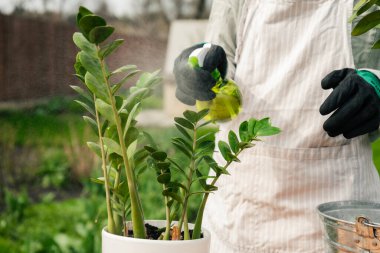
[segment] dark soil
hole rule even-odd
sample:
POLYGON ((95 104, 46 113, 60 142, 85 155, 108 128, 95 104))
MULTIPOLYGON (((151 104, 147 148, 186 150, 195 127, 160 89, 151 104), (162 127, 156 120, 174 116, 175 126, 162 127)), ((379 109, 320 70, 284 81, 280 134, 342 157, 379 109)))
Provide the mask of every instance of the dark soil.
MULTIPOLYGON (((147 234, 147 239, 152 240, 157 240, 160 236, 165 230, 165 228, 159 228, 150 224, 146 223, 145 226, 147 234)), ((128 237, 133 237, 133 232, 132 230, 128 230, 128 237)), ((181 240, 183 240, 184 233, 182 230, 181 235, 181 240)), ((193 230, 189 230, 190 236, 191 238, 192 236, 193 230)), ((201 238, 203 238, 203 232, 201 235, 201 238)), ((170 236, 170 241, 171 239, 171 234, 170 236)))

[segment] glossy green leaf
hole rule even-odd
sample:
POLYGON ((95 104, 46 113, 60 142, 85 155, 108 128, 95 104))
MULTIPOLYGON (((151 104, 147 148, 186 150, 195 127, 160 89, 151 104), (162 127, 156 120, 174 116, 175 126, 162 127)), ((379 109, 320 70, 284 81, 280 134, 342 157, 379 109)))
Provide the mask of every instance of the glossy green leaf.
POLYGON ((105 84, 102 83, 97 80, 99 79, 96 79, 94 75, 93 75, 89 72, 87 72, 85 76, 85 83, 88 89, 98 98, 99 98, 108 103, 109 101, 109 97, 106 89, 105 84))
POLYGON ((148 151, 150 153, 151 153, 158 151, 154 148, 149 146, 144 146, 144 149, 148 151))
POLYGON ((210 109, 204 109, 202 110, 197 113, 198 121, 200 121, 202 119, 208 114, 209 110, 210 109))
POLYGON ((200 184, 201 185, 203 189, 205 189, 207 185, 203 175, 199 170, 196 170, 196 175, 200 184))
POLYGON ((209 192, 218 190, 218 187, 213 185, 206 185, 206 187, 204 188, 206 191, 210 191, 209 192))
POLYGON ((143 88, 150 88, 156 85, 162 81, 162 79, 159 75, 159 72, 161 71, 156 71, 152 73, 144 72, 140 77, 136 84, 136 87, 143 88))
POLYGON ((89 15, 94 14, 91 11, 86 8, 82 6, 80 6, 78 12, 76 19, 76 22, 79 27, 79 22, 81 18, 87 15, 89 15))
POLYGON ((363 17, 357 24, 354 28, 352 32, 353 37, 354 36, 357 36, 362 34, 366 32, 380 24, 380 10, 377 10, 363 17))
POLYGON ((248 120, 248 132, 251 139, 253 137, 256 136, 255 127, 258 120, 253 118, 252 118, 248 120))
POLYGON ((124 128, 124 135, 125 137, 126 133, 131 126, 131 123, 137 115, 140 107, 140 103, 136 103, 129 114, 124 128))
POLYGON ((184 118, 180 117, 175 117, 174 120, 177 124, 181 125, 181 126, 186 128, 192 130, 194 129, 194 125, 191 122, 184 118))
POLYGON ((92 115, 95 117, 95 110, 85 103, 79 100, 73 100, 80 105, 92 115))
POLYGON ((101 67, 100 63, 98 59, 83 51, 79 53, 79 58, 81 63, 85 69, 89 72, 100 82, 104 82, 104 76, 103 76, 101 67))
POLYGON ((84 77, 87 71, 83 66, 81 62, 79 57, 81 52, 79 52, 76 56, 76 61, 74 65, 74 67, 76 74, 75 74, 83 83, 84 81, 84 77))
POLYGON ((90 94, 80 87, 78 86, 71 85, 70 87, 80 95, 85 98, 86 98, 88 102, 93 102, 93 98, 94 97, 90 96, 90 94))
POLYGON ((167 187, 172 188, 181 188, 185 191, 187 191, 186 185, 185 187, 183 184, 176 182, 169 182, 167 185, 167 187))
POLYGON ((193 124, 195 124, 198 120, 198 114, 196 112, 188 110, 184 111, 186 112, 183 112, 184 117, 190 122, 193 124))
POLYGON ((175 124, 176 128, 181 132, 181 134, 189 140, 192 141, 192 138, 188 132, 185 128, 178 124, 175 124))
MULTIPOLYGON (((85 37, 89 39, 89 34, 90 32, 93 28, 106 25, 106 21, 101 17, 93 14, 83 16, 79 21, 79 23, 78 25, 79 29, 83 34, 85 37)), ((92 42, 91 40, 88 41, 92 42)))
POLYGON ((372 47, 372 49, 380 49, 380 40, 377 41, 377 43, 376 41, 372 47))
POLYGON ((368 10, 374 5, 375 5, 378 0, 370 0, 361 7, 360 8, 357 12, 358 17, 359 16, 368 10))
POLYGON ((112 92, 113 94, 117 92, 126 82, 138 73, 141 71, 139 70, 134 70, 130 72, 118 82, 112 86, 112 92))
POLYGON ((109 36, 111 36, 115 29, 111 26, 96 26, 98 27, 94 27, 89 33, 88 38, 89 36, 89 41, 96 44, 99 44, 106 40, 109 36))
POLYGON ((280 129, 271 125, 269 118, 265 118, 258 121, 255 126, 255 130, 256 136, 269 136, 274 135, 280 133, 280 129))
POLYGON ((183 202, 182 197, 176 193, 172 192, 169 190, 165 190, 161 193, 165 196, 171 197, 172 198, 178 202, 182 204, 183 202))
POLYGON ((98 184, 104 185, 105 184, 105 180, 104 177, 100 177, 96 178, 90 178, 91 181, 98 184))
POLYGON ((150 155, 156 160, 161 161, 165 161, 166 157, 167 159, 167 154, 165 152, 159 151, 155 151, 157 152, 154 152, 150 155))
POLYGON ((171 158, 167 158, 171 163, 173 165, 172 168, 173 168, 180 172, 184 177, 188 179, 188 177, 184 169, 176 162, 172 159, 171 158))
POLYGON ((223 141, 219 141, 218 144, 219 150, 221 153, 223 157, 227 162, 231 162, 232 160, 232 155, 229 145, 227 143, 223 141))
POLYGON ((108 153, 115 153, 121 156, 122 156, 122 151, 120 145, 115 141, 109 138, 103 137, 102 139, 105 146, 107 147, 108 153))
POLYGON ((134 127, 130 127, 126 133, 125 140, 125 146, 128 147, 136 140, 137 140, 139 136, 139 133, 138 129, 134 127))
POLYGON ((136 71, 137 70, 137 66, 135 65, 127 65, 123 66, 115 70, 111 73, 111 76, 116 74, 128 72, 132 71, 136 71))
POLYGON ((124 40, 122 39, 117 39, 113 41, 102 47, 99 52, 99 57, 102 59, 106 58, 108 56, 114 52, 116 50, 123 44, 124 40))
POLYGON ((241 141, 245 142, 249 142, 250 138, 250 136, 248 130, 248 123, 249 122, 245 121, 241 123, 239 127, 239 136, 241 141))
POLYGON ((96 106, 97 111, 99 111, 99 113, 109 121, 113 123, 115 123, 115 120, 113 112, 112 106, 100 99, 96 99, 95 104, 95 108, 96 106))
POLYGON ((73 41, 78 48, 92 55, 96 56, 96 46, 88 41, 83 35, 82 33, 77 32, 73 34, 73 41))
POLYGON ((228 136, 229 144, 232 151, 236 154, 239 150, 240 149, 239 146, 239 141, 237 135, 231 130, 230 129, 228 136))
POLYGON ((98 129, 97 124, 94 119, 91 118, 87 116, 83 116, 84 121, 89 125, 94 132, 94 133, 98 135, 98 129))
POLYGON ((87 146, 99 157, 101 157, 101 150, 100 146, 96 143, 92 142, 87 142, 87 146))
POLYGON ((170 182, 171 178, 171 174, 169 173, 163 173, 165 174, 161 174, 157 177, 157 181, 162 184, 166 184, 170 182))
POLYGON ((190 152, 192 151, 192 147, 190 143, 182 138, 178 137, 176 137, 172 139, 172 141, 178 143, 180 145, 181 145, 190 152))
POLYGON ((184 154, 188 157, 191 158, 189 157, 193 157, 192 156, 191 152, 187 149, 182 146, 184 145, 179 145, 178 143, 174 142, 172 142, 175 147, 184 154))

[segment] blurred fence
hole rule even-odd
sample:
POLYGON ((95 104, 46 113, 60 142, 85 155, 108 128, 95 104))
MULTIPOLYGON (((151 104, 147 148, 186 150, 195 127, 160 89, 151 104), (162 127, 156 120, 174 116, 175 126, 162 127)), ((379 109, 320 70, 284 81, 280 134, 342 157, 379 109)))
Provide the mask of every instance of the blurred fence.
MULTIPOLYGON (((75 25, 59 21, 51 21, 15 16, 8 16, 0 15, 0 102, 15 102, 43 98, 49 96, 72 94, 68 84, 79 83, 73 76, 74 71, 73 66, 77 49, 72 41, 72 35, 75 30, 75 25)), ((123 47, 119 49, 110 62, 110 67, 116 67, 125 64, 136 64, 141 70, 150 71, 163 67, 166 50, 166 41, 144 37, 122 34, 116 34, 115 37, 125 39, 125 43, 123 47)))

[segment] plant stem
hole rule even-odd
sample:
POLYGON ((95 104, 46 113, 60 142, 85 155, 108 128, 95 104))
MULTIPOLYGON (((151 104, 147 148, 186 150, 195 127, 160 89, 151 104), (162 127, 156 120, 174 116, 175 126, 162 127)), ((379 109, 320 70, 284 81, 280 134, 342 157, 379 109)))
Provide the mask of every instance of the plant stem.
POLYGON ((184 240, 189 240, 191 239, 190 236, 188 224, 187 208, 185 212, 186 212, 184 219, 184 240))
MULTIPOLYGON (((201 204, 198 210, 196 220, 194 226, 192 237, 193 241, 195 239, 199 239, 201 235, 201 229, 203 220, 204 210, 210 193, 205 193, 202 200, 201 204)), ((211 183, 212 186, 214 186, 217 181, 221 175, 222 174, 218 174, 213 180, 211 183)), ((223 168, 225 171, 228 167, 232 162, 232 161, 228 162, 227 163, 223 168)), ((245 149, 243 148, 242 147, 235 155, 237 156, 245 149)))
MULTIPOLYGON (((106 200, 107 212, 108 220, 107 229, 109 233, 115 234, 116 230, 115 223, 113 219, 113 213, 111 205, 110 193, 109 186, 109 181, 106 164, 106 158, 105 153, 102 136, 100 123, 98 111, 95 108, 96 115, 96 119, 98 131, 100 149, 101 149, 102 168, 104 179, 105 184, 106 200)), ((94 102, 96 98, 94 94, 94 102)))
MULTIPOLYGON (((184 222, 185 223, 184 230, 184 234, 189 234, 188 227, 187 209, 189 197, 190 197, 190 190, 192 182, 193 174, 196 169, 195 166, 195 154, 196 144, 197 134, 196 129, 197 131, 196 124, 194 126, 193 133, 192 154, 190 166, 190 169, 188 177, 187 192, 186 190, 185 195, 183 207, 181 218, 178 224, 179 230, 180 231, 182 230, 182 226, 184 222)), ((187 239, 183 238, 186 240, 191 239, 189 238, 187 239)))
MULTIPOLYGON (((99 58, 100 63, 104 80, 110 100, 112 108, 118 135, 119 139, 119 143, 121 147, 123 160, 127 179, 130 197, 131 205, 131 214, 133 229, 134 237, 139 238, 146 239, 146 234, 143 213, 141 207, 141 203, 136 187, 135 179, 134 174, 131 167, 130 169, 127 153, 127 148, 126 148, 123 136, 123 132, 121 124, 121 120, 118 114, 118 111, 116 107, 116 103, 111 90, 108 78, 107 77, 105 68, 104 64, 104 60, 99 58)), ((100 50, 99 46, 97 46, 98 55, 100 50)))
MULTIPOLYGON (((115 228, 117 232, 118 236, 119 235, 123 234, 124 227, 125 225, 123 222, 123 217, 122 217, 118 214, 116 212, 112 215, 114 216, 115 228)), ((120 182, 120 178, 121 166, 119 165, 116 171, 115 179, 114 184, 114 188, 117 189, 117 186, 118 188, 120 182)))
MULTIPOLYGON (((166 228, 164 234, 163 240, 169 240, 170 238, 170 228, 171 223, 170 216, 170 208, 168 206, 168 198, 169 197, 165 196, 165 201, 166 217, 166 228)), ((166 186, 164 184, 163 186, 163 190, 166 190, 166 186)))

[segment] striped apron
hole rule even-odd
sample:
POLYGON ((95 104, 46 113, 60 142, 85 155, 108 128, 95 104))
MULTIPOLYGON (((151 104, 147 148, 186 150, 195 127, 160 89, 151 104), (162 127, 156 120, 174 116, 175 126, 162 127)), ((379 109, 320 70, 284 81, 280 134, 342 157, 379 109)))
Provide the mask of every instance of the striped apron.
MULTIPOLYGON (((325 133, 322 126, 327 117, 322 117, 319 113, 319 107, 331 92, 322 90, 320 82, 325 75, 334 70, 354 66, 350 40, 350 25, 347 21, 352 12, 353 0, 252 0, 245 3, 246 14, 241 19, 240 34, 237 41, 235 80, 243 94, 243 111, 235 120, 222 124, 217 139, 225 140, 230 129, 237 130, 240 122, 251 117, 260 118, 270 116, 274 125, 283 129, 280 135, 266 138, 255 147, 242 153, 241 162, 233 165, 229 170, 232 175, 221 177, 217 184, 219 191, 211 195, 205 211, 204 226, 212 232, 211 253, 320 253, 325 251, 321 226, 315 207, 321 203, 339 200, 379 200, 380 183, 378 175, 372 161, 372 153, 367 135, 348 140, 340 136, 332 138, 325 133)), ((215 158, 223 164, 223 160, 219 154, 215 154, 215 158)))

